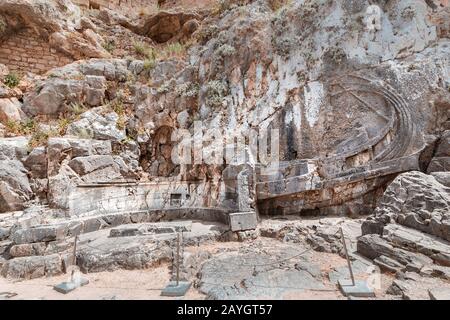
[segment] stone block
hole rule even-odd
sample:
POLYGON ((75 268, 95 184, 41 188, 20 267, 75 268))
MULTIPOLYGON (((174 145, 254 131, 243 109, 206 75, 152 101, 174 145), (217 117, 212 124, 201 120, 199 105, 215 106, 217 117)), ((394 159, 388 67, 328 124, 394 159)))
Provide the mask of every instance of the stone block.
POLYGON ((242 231, 247 230, 256 229, 257 225, 257 219, 256 212, 252 211, 248 212, 231 213, 229 216, 230 218, 230 225, 231 231, 242 231))
POLYGON ((25 244, 13 245, 10 250, 10 255, 13 257, 17 257, 36 256, 43 255, 45 251, 46 247, 45 243, 33 243, 29 244, 27 243, 25 244))
POLYGON ((61 259, 59 255, 52 255, 48 256, 39 256, 25 257, 15 258, 7 261, 3 266, 1 272, 2 276, 9 278, 20 279, 30 279, 42 277, 46 275, 56 275, 62 273, 62 266, 61 259))
POLYGON ((65 230, 64 225, 49 225, 47 226, 39 226, 31 228, 25 229, 20 229, 16 231, 12 234, 11 239, 15 244, 23 244, 30 243, 47 242, 52 241, 59 240, 64 238, 65 230))
POLYGON ((450 300, 450 289, 446 287, 447 288, 437 288, 429 289, 428 292, 431 300, 450 300))

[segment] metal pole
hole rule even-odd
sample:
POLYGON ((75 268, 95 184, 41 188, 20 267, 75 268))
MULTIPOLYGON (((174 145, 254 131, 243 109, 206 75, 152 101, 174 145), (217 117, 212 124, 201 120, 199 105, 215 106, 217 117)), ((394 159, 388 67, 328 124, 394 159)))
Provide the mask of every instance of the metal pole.
POLYGON ((177 266, 176 275, 177 287, 179 284, 179 278, 180 260, 180 233, 178 233, 177 236, 177 266))
MULTIPOLYGON (((78 235, 75 235, 74 241, 73 254, 73 266, 76 266, 76 255, 77 245, 78 235)), ((71 279, 72 283, 74 280, 74 278, 75 268, 72 268, 71 279)))
POLYGON ((73 252, 73 264, 76 265, 76 255, 77 245, 78 235, 75 235, 74 243, 73 252))
POLYGON ((348 254, 347 248, 343 231, 341 226, 340 230, 341 236, 343 243, 344 250, 346 258, 348 265, 349 270, 352 282, 352 286, 355 286, 355 281, 351 264, 348 254))

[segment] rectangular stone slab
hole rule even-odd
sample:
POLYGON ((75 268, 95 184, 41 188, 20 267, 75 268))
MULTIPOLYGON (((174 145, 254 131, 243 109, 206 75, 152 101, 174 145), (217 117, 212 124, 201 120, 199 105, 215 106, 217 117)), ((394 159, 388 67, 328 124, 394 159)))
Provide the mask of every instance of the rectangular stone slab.
POLYGON ((88 284, 89 282, 90 281, 85 278, 81 278, 80 281, 80 283, 78 284, 74 282, 63 282, 59 284, 54 286, 54 290, 61 293, 66 294, 76 289, 77 288, 88 284))
POLYGON ((161 291, 161 296, 166 296, 173 297, 184 296, 187 292, 189 289, 191 285, 191 283, 186 281, 180 281, 177 287, 177 285, 176 281, 172 281, 161 291))
POLYGON ((338 281, 339 287, 343 295, 347 297, 351 296, 356 297, 375 297, 375 293, 374 293, 373 289, 369 288, 366 281, 360 280, 355 280, 355 284, 353 285, 351 280, 342 280, 342 279, 338 281))
POLYGON ((245 212, 231 213, 230 216, 230 225, 231 231, 239 231, 256 229, 257 225, 257 219, 256 212, 252 211, 250 212, 245 212))

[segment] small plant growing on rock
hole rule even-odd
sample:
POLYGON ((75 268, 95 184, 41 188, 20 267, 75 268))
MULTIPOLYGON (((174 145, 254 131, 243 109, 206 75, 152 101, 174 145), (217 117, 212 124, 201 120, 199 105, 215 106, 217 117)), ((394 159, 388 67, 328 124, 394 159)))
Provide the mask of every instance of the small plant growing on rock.
POLYGON ((206 86, 206 103, 211 106, 214 107, 218 107, 222 105, 223 98, 226 94, 228 90, 227 86, 221 81, 217 80, 213 80, 213 81, 208 82, 206 86))
POLYGON ((161 94, 169 92, 172 86, 171 83, 171 81, 166 81, 157 89, 157 93, 161 94))
POLYGON ((270 6, 273 11, 277 12, 283 8, 291 3, 291 0, 270 0, 269 3, 270 6))
POLYGON ((67 118, 60 118, 58 122, 58 126, 57 130, 59 135, 61 135, 61 136, 66 134, 67 129, 71 122, 71 119, 67 118))
POLYGON ((186 46, 178 42, 177 42, 169 44, 163 51, 163 55, 165 58, 176 57, 183 57, 186 52, 186 46))
POLYGON ((81 103, 71 103, 69 107, 69 111, 78 116, 87 111, 87 107, 85 106, 81 103))
POLYGON ((144 60, 143 68, 148 71, 153 69, 154 68, 156 64, 156 60, 154 59, 148 58, 144 60))
POLYGON ((32 134, 30 139, 28 145, 30 148, 35 148, 41 146, 46 145, 49 138, 50 137, 52 136, 52 133, 38 129, 32 134))
POLYGON ((145 55, 146 53, 147 48, 146 48, 144 43, 140 42, 135 42, 133 45, 133 47, 135 51, 138 55, 145 55))
POLYGON ((178 96, 190 98, 195 97, 198 95, 199 89, 199 85, 196 83, 189 82, 178 85, 175 90, 175 91, 178 96))
POLYGON ((125 109, 121 98, 117 98, 109 104, 109 105, 113 111, 119 115, 123 115, 125 113, 125 109))
POLYGON ((19 85, 20 81, 20 79, 18 75, 14 73, 10 73, 4 77, 4 83, 7 87, 12 88, 13 88, 19 85))
POLYGON ((31 136, 28 144, 30 148, 34 148, 38 146, 41 146, 46 144, 49 137, 56 134, 56 133, 44 130, 42 130, 41 126, 33 119, 29 119, 20 122, 16 121, 7 121, 6 126, 7 132, 14 135, 18 135, 31 136))
POLYGON ((115 50, 116 46, 116 44, 114 40, 109 40, 103 43, 103 47, 107 52, 111 53, 115 50))
POLYGON ((236 51, 234 47, 227 44, 222 44, 215 52, 216 54, 221 56, 222 57, 230 56, 234 54, 236 51))
POLYGON ((231 5, 231 1, 229 0, 220 0, 216 2, 213 8, 212 13, 214 15, 219 15, 230 9, 231 5))
POLYGON ((3 18, 1 16, 0 19, 0 34, 4 33, 6 31, 7 25, 3 18))

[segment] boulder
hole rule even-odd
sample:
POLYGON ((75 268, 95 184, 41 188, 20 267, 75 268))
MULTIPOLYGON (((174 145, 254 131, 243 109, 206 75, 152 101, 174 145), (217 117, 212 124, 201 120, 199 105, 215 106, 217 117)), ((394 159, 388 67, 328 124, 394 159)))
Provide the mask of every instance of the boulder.
POLYGON ((39 115, 57 115, 58 113, 63 111, 62 109, 66 101, 66 97, 71 97, 70 102, 74 103, 81 100, 82 89, 83 87, 82 82, 78 80, 70 80, 51 78, 42 83, 38 90, 33 91, 25 97, 23 109, 27 113, 34 116, 39 115))
POLYGON ((21 161, 27 156, 28 152, 28 138, 24 137, 13 137, 11 138, 0 138, 0 160, 17 160, 21 161))
POLYGON ((18 279, 32 279, 42 277, 46 275, 48 276, 52 276, 60 274, 63 272, 62 263, 61 257, 57 254, 52 254, 54 255, 42 256, 21 257, 8 260, 6 262, 3 266, 1 272, 2 276, 7 278, 18 279))
POLYGON ((96 155, 92 156, 84 157, 79 157, 72 160, 68 163, 69 167, 71 168, 80 176, 86 181, 109 181, 120 178, 124 175, 125 176, 129 175, 129 170, 121 158, 117 156, 101 155, 96 155))
POLYGON ((48 165, 46 147, 39 147, 34 149, 33 149, 24 162, 25 167, 29 170, 33 178, 40 178, 42 179, 47 177, 47 167, 48 165))
POLYGON ((9 254, 13 257, 19 257, 36 256, 43 255, 45 252, 46 247, 45 243, 34 243, 28 244, 29 243, 25 244, 13 245, 10 249, 9 254))
POLYGON ((438 182, 434 176, 415 171, 412 171, 398 176, 388 187, 382 197, 381 200, 372 217, 363 223, 362 229, 364 234, 371 233, 375 233, 382 234, 383 226, 393 223, 397 223, 429 234, 437 236, 445 240, 450 240, 449 224, 450 216, 450 188, 438 182))
POLYGON ((6 124, 10 121, 20 121, 24 119, 25 115, 21 108, 21 104, 18 100, 17 98, 0 98, 0 122, 6 124))
POLYGON ((81 157, 93 155, 108 155, 112 153, 111 142, 106 140, 99 140, 75 138, 50 138, 48 141, 47 151, 48 155, 48 166, 49 176, 54 175, 58 173, 63 159, 81 157))
POLYGON ((19 229, 12 233, 10 237, 11 241, 16 244, 25 244, 45 242, 60 240, 64 238, 65 234, 65 225, 44 225, 42 226, 37 226, 30 228, 19 229))
POLYGON ((114 112, 110 112, 102 115, 100 109, 95 108, 82 114, 80 120, 76 121, 68 126, 66 134, 70 136, 76 136, 82 138, 88 138, 102 140, 120 141, 126 139, 126 134, 124 129, 119 129, 117 126, 117 121, 119 120, 119 116, 114 112))
POLYGON ((57 172, 59 173, 49 176, 48 183, 48 193, 47 197, 50 205, 56 208, 65 209, 69 209, 69 197, 71 193, 75 190, 78 182, 82 182, 81 178, 67 166, 65 165, 57 172))
MULTIPOLYGON (((402 265, 405 266, 411 263, 418 265, 424 266, 432 263, 432 259, 429 258, 423 255, 398 248, 395 247, 386 240, 375 234, 370 234, 362 236, 358 239, 357 246, 357 252, 366 257, 373 260, 378 258, 382 256, 389 258, 396 261, 402 265)), ((383 258, 380 260, 383 261, 383 258)))
POLYGON ((32 198, 32 192, 27 175, 27 171, 24 167, 21 162, 13 160, 0 160, 0 212, 4 212, 22 210, 25 206, 26 202, 32 198))
POLYGON ((33 91, 25 97, 24 101, 23 110, 30 115, 43 115, 54 116, 62 112, 71 112, 71 104, 84 104, 91 107, 100 105, 103 101, 105 97, 106 85, 106 81, 104 77, 96 76, 89 76, 82 80, 74 79, 63 79, 52 77, 39 84, 38 89, 33 91))
POLYGON ((105 77, 109 81, 126 81, 130 72, 129 72, 127 68, 127 64, 126 60, 116 59, 92 59, 85 62, 80 65, 80 70, 84 75, 89 76, 98 76, 105 77))

